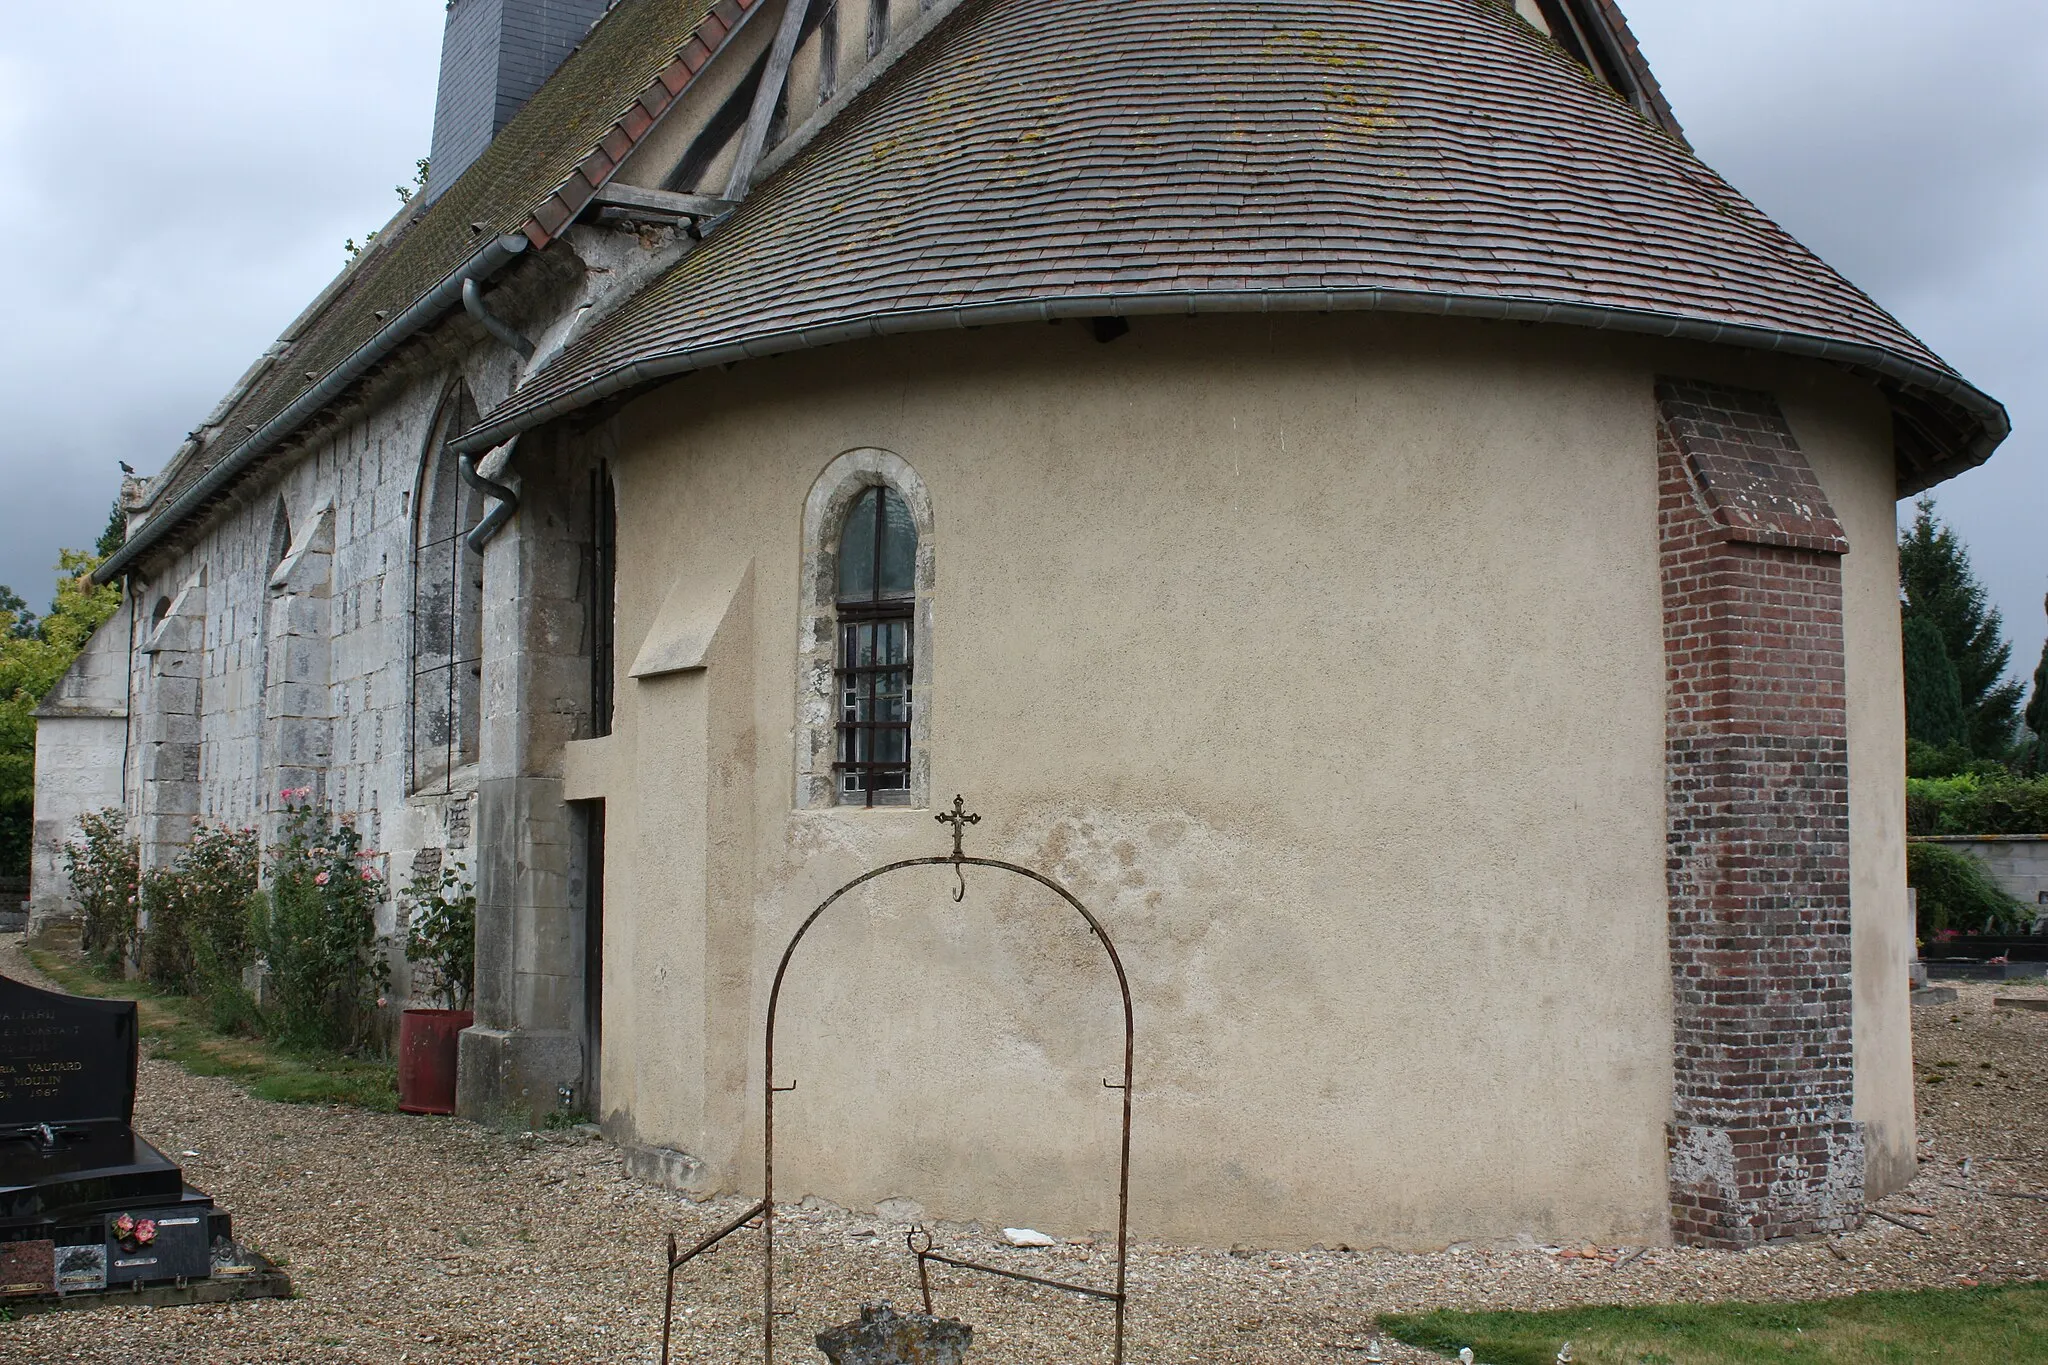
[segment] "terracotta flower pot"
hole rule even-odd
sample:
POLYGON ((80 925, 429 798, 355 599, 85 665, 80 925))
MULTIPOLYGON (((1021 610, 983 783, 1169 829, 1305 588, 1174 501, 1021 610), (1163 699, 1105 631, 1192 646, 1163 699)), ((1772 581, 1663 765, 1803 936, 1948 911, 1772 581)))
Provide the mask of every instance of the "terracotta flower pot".
POLYGON ((475 1022, 472 1010, 406 1009, 402 1014, 399 1036, 397 1075, 400 1111, 409 1113, 446 1115, 455 1112, 458 1035, 475 1022))

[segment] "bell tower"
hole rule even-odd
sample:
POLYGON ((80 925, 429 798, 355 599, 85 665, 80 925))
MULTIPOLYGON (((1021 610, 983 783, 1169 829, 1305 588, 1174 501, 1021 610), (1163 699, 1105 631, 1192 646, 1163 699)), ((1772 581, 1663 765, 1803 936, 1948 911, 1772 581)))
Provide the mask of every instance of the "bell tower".
POLYGON ((608 8, 608 0, 448 0, 432 144, 427 200, 437 198, 488 146, 494 137, 570 54, 608 8))

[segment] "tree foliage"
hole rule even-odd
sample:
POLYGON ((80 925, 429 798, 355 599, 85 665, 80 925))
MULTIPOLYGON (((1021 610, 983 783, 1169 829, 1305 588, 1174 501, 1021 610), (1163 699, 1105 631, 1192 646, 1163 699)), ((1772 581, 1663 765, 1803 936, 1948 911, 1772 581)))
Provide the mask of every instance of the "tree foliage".
MULTIPOLYGON (((1974 575, 1966 548, 1951 528, 1939 521, 1932 498, 1920 499, 1913 524, 1900 538, 1899 563, 1906 618, 1928 620, 1937 630, 1958 684, 1965 724, 1964 740, 1976 755, 2004 760, 2011 752, 2024 689, 2019 682, 2004 677, 2013 651, 2003 636, 2000 614, 1989 605, 1987 593, 1974 575)), ((1913 675, 1907 678, 1909 716, 1916 708, 1913 675)))
POLYGON ((1966 741, 1967 727, 1959 681, 1937 626, 1926 616, 1908 615, 1903 624, 1907 735, 1909 739, 1941 750, 1966 741))
POLYGON ((1923 939, 1945 931, 1984 933, 2013 933, 2025 931, 2033 922, 2034 911, 1998 886, 1976 859, 1943 845, 1915 842, 1908 844, 1908 882, 1918 893, 1918 932, 1923 939))
MULTIPOLYGON (((2044 641, 2041 658, 2033 674, 2032 695, 2023 714, 2024 725, 2031 732, 2027 769, 2038 775, 2048 775, 2048 641, 2044 641)), ((2048 609, 2048 601, 2044 601, 2044 609, 2048 609)))
POLYGON ((61 552, 55 598, 47 614, 36 619, 16 593, 0 587, 0 875, 20 875, 27 870, 33 805, 35 726, 33 712, 71 664, 93 632, 114 613, 121 599, 118 585, 93 586, 89 574, 101 561, 98 555, 68 550, 61 552))

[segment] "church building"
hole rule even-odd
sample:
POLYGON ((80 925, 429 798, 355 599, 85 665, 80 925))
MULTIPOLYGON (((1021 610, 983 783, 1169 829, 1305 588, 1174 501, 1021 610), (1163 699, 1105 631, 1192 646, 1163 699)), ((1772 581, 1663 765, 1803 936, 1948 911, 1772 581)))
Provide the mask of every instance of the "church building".
POLYGON ((1895 502, 1985 461, 2008 432, 2005 411, 1699 161, 1611 0, 451 0, 428 185, 283 333, 129 502, 130 539, 99 571, 126 599, 43 711, 34 914, 65 912, 61 849, 83 811, 125 806, 149 867, 174 861, 198 817, 275 828, 286 788, 354 817, 398 884, 415 869, 460 862, 479 891, 476 1025, 461 1037, 459 1107, 477 1118, 587 1110, 640 1174, 698 1193, 760 1190, 764 1084, 775 1084, 776 1193, 1079 1234, 1114 1226, 1123 1034, 1118 982, 1084 922, 1045 888, 944 859, 953 849, 1030 868, 1073 893, 1116 943, 1135 1003, 1131 1231, 1191 1243, 1425 1248, 1507 1237, 1735 1246, 1846 1229, 1915 1171, 1895 502), (942 860, 848 892, 777 975, 792 934, 840 886, 885 863, 942 860), (779 985, 772 1077, 762 1026, 779 985))

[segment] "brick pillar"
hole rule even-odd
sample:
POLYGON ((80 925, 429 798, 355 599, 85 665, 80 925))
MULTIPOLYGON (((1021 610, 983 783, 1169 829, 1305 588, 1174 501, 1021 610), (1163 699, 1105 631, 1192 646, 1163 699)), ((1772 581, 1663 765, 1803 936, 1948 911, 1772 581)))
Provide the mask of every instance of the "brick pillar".
POLYGON ((1848 783, 1841 556, 1848 549, 1843 530, 1771 395, 1660 379, 1659 520, 1667 666, 1667 878, 1675 1024, 1674 1112, 1669 1141, 1673 1233, 1682 1242, 1731 1248, 1841 1231, 1860 1221, 1864 1183, 1862 1130, 1854 1121, 1848 783))

